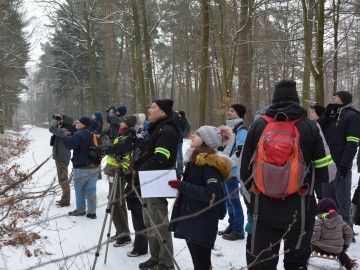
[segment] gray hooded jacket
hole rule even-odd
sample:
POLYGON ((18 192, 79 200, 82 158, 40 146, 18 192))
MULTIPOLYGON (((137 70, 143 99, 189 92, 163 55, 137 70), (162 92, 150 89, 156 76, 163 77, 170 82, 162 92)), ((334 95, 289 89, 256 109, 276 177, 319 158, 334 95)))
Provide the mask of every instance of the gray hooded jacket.
POLYGON ((334 214, 320 214, 316 217, 311 243, 319 248, 324 251, 329 253, 338 254, 342 252, 344 245, 348 246, 351 242, 353 235, 352 229, 350 227, 345 221, 344 223, 342 216, 336 213, 334 214))
MULTIPOLYGON (((56 136, 54 141, 53 150, 53 159, 57 161, 62 161, 69 162, 71 157, 71 151, 69 150, 65 147, 61 138, 65 136, 64 131, 69 131, 67 128, 63 127, 58 127, 58 121, 54 119, 52 119, 50 123, 49 130, 52 134, 56 136)), ((64 118, 63 124, 72 125, 73 123, 73 118, 65 115, 64 118)))

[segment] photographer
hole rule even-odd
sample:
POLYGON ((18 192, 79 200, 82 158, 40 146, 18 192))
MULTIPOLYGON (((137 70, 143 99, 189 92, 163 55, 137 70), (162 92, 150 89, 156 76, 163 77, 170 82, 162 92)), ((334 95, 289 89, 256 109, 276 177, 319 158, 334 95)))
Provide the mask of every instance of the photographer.
POLYGON ((126 106, 119 106, 116 110, 114 106, 111 106, 107 111, 106 109, 107 115, 107 122, 109 123, 109 127, 107 129, 106 134, 113 140, 118 136, 119 132, 120 125, 122 118, 126 115, 127 111, 127 110, 126 106))
POLYGON ((59 207, 66 207, 70 205, 70 186, 68 176, 68 167, 71 156, 71 152, 65 147, 61 138, 75 131, 73 124, 72 126, 73 121, 72 117, 65 115, 53 115, 52 119, 49 126, 49 131, 53 134, 51 137, 50 144, 53 148, 53 157, 57 169, 58 179, 60 186, 62 190, 62 195, 60 200, 56 201, 56 205, 59 207))

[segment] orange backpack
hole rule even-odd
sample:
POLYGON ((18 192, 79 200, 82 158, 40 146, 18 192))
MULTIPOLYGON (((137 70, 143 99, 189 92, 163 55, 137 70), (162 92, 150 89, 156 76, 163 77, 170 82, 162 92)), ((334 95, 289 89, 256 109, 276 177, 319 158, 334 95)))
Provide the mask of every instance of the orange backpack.
POLYGON ((254 192, 261 192, 267 196, 277 198, 282 198, 300 191, 301 188, 304 184, 304 180, 307 170, 300 147, 300 135, 295 125, 301 119, 281 121, 267 116, 261 116, 268 123, 263 131, 252 159, 253 165, 253 174, 255 182, 254 192))

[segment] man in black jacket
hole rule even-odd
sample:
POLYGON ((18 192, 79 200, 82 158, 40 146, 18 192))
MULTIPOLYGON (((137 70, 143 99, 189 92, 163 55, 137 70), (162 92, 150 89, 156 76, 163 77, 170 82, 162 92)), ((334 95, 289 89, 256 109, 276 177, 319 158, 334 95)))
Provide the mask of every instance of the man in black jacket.
MULTIPOLYGON (((148 118, 151 122, 145 142, 138 159, 134 163, 134 171, 140 171, 161 170, 175 168, 178 142, 181 135, 178 125, 171 119, 173 100, 167 99, 162 100, 155 100, 148 111, 148 118)), ((163 241, 156 234, 154 230, 148 232, 149 246, 151 258, 145 262, 139 264, 139 268, 143 270, 148 269, 166 270, 173 269, 173 248, 171 232, 169 232, 166 225, 157 228, 163 241)), ((147 228, 152 228, 150 219, 157 225, 169 222, 168 217, 168 203, 166 198, 143 198, 147 211, 143 210, 144 223, 147 228)), ((138 174, 135 175, 135 184, 138 184, 138 174)))
MULTIPOLYGON (((260 137, 268 122, 260 117, 250 128, 242 151, 239 169, 240 181, 244 189, 243 194, 248 203, 249 210, 253 217, 253 228, 252 235, 248 236, 248 242, 247 246, 252 252, 251 256, 247 256, 248 265, 256 261, 256 265, 250 267, 250 269, 276 269, 281 239, 284 239, 284 269, 307 269, 307 262, 311 253, 310 245, 317 209, 315 196, 311 192, 301 195, 296 193, 280 198, 269 197, 261 193, 253 194, 253 168, 252 157, 257 148, 260 137), (258 211, 254 208, 257 202, 258 211), (257 195, 258 202, 254 201, 257 195)), ((313 121, 307 118, 307 111, 300 106, 295 81, 282 81, 276 84, 271 106, 267 110, 265 115, 272 118, 277 117, 278 121, 301 119, 295 125, 300 133, 300 147, 305 162, 309 170, 303 181, 310 186, 312 179, 312 174, 315 173, 315 185, 322 182, 326 183, 334 179, 336 171, 335 165, 332 160, 327 144, 318 125, 313 121), (311 167, 313 162, 315 170, 311 167)))
POLYGON ((319 121, 323 131, 326 140, 329 146, 330 151, 338 170, 335 180, 331 183, 323 185, 323 194, 324 198, 331 198, 337 203, 339 211, 345 222, 351 225, 350 220, 351 194, 352 175, 351 170, 353 160, 356 154, 357 148, 360 138, 360 131, 359 127, 360 123, 360 113, 351 106, 352 96, 349 92, 344 91, 340 91, 334 94, 332 103, 327 106, 324 115, 319 121))

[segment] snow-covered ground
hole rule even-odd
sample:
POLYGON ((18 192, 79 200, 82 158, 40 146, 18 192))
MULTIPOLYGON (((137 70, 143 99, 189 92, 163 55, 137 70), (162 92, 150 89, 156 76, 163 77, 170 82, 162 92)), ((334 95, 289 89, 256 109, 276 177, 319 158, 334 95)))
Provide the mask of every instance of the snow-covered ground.
MULTIPOLYGON (((24 253, 24 247, 1 246, 0 251, 0 270, 37 269, 53 270, 58 269, 91 269, 94 262, 96 248, 104 221, 106 205, 107 206, 108 184, 104 175, 103 179, 97 181, 97 196, 98 200, 97 219, 93 220, 89 219, 84 216, 78 217, 68 216, 68 212, 75 209, 75 194, 72 188, 71 207, 58 208, 53 204, 59 197, 48 197, 38 202, 38 206, 44 210, 41 220, 37 223, 31 221, 24 225, 26 229, 38 232, 43 237, 35 245, 28 247, 32 253, 35 249, 39 249, 45 253, 37 257, 27 257, 24 253), (78 253, 88 250, 82 254, 78 253)), ((31 140, 28 150, 24 155, 15 162, 21 165, 22 169, 30 171, 49 157, 52 149, 49 145, 50 135, 48 129, 26 126, 27 131, 21 133, 28 133, 27 138, 31 140)), ((212 253, 212 262, 215 270, 238 269, 246 266, 245 251, 245 240, 227 241, 218 236, 215 245, 215 249, 212 253)), ((106 265, 104 262, 106 246, 102 247, 96 265, 96 269, 120 270, 138 269, 138 264, 148 259, 149 255, 134 258, 130 258, 125 254, 132 249, 131 244, 121 247, 113 247, 110 242, 106 265)), ((181 270, 193 269, 191 258, 184 240, 174 239, 174 256, 181 270)), ((39 189, 54 181, 56 175, 55 162, 51 159, 38 171, 34 174, 33 178, 37 183, 39 189)), ((338 262, 315 258, 310 261, 309 269, 339 269, 338 262)), ((357 243, 352 243, 348 251, 350 257, 359 261, 360 255, 360 238, 356 235, 357 243)), ((353 191, 359 178, 356 166, 353 170, 353 191)), ((219 231, 227 226, 227 217, 219 223, 219 231)), ((283 269, 281 255, 278 269, 283 269)), ((106 226, 103 240, 105 241, 108 226, 106 226)), ((170 200, 169 208, 170 212, 174 201, 170 200)), ((359 233, 360 227, 356 225, 355 232, 359 233)), ((184 142, 184 151, 188 146, 188 142, 184 142)), ((131 218, 129 214, 130 227, 132 230, 131 218)), ((115 231, 113 227, 111 235, 115 231)), ((68 170, 71 171, 71 164, 68 170)), ((106 225, 109 223, 109 216, 106 225)), ((246 210, 243 203, 244 212, 246 210)))

